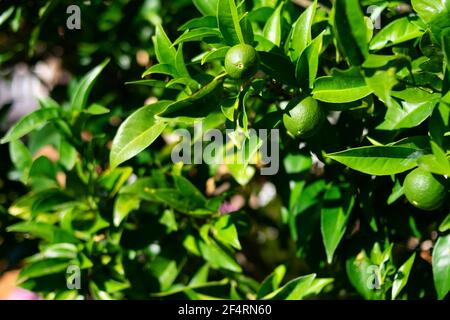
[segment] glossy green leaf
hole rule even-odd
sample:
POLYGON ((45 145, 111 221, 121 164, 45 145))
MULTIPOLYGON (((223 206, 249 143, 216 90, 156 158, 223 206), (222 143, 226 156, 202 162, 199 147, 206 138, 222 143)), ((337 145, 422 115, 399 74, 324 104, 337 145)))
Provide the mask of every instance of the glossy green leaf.
POLYGON ((176 54, 177 54, 176 50, 173 46, 172 43, 166 34, 162 26, 157 24, 155 34, 152 38, 155 50, 156 55, 159 63, 162 64, 169 65, 176 69, 176 54))
POLYGON ((265 296, 278 289, 286 273, 286 266, 282 265, 281 265, 277 267, 276 267, 272 273, 264 279, 264 280, 261 284, 258 290, 257 297, 257 299, 261 299, 265 296))
POLYGON ((200 41, 207 37, 211 37, 220 36, 221 34, 219 30, 217 29, 203 27, 201 28, 197 28, 186 32, 177 39, 172 45, 176 45, 180 43, 192 41, 200 41))
POLYGON ((226 46, 215 50, 213 50, 209 52, 202 57, 201 64, 203 64, 210 61, 217 60, 221 60, 225 58, 226 54, 230 48, 231 47, 226 46))
POLYGON ((367 147, 361 147, 335 153, 329 154, 327 156, 332 159, 341 163, 353 169, 367 174, 379 176, 397 174, 414 168, 417 164, 417 159, 423 155, 423 151, 412 148, 393 146, 371 146, 367 147))
POLYGON ((209 262, 212 267, 216 269, 220 268, 234 272, 241 272, 242 270, 241 266, 227 253, 214 242, 212 240, 208 243, 201 241, 199 243, 199 247, 201 254, 205 260, 209 262))
POLYGON ((379 276, 376 273, 379 267, 379 266, 371 262, 366 253, 362 250, 356 257, 352 257, 346 261, 346 267, 347 275, 351 283, 361 296, 368 300, 381 299, 381 291, 377 287, 377 281, 379 281, 375 279, 379 276))
POLYGON ((447 157, 444 151, 432 140, 431 145, 433 154, 428 155, 424 155, 418 159, 419 166, 430 172, 441 175, 445 175, 450 176, 450 161, 447 157))
POLYGON ((449 229, 450 231, 450 214, 447 215, 447 216, 442 222, 439 227, 439 231, 443 233, 448 231, 449 229))
POLYGON ((410 273, 415 259, 415 252, 398 270, 395 276, 394 281, 392 285, 392 295, 391 300, 395 300, 398 295, 405 286, 407 284, 410 273))
POLYGON ((354 197, 343 193, 345 192, 337 186, 333 186, 325 193, 321 211, 321 230, 323 242, 326 250, 327 257, 327 261, 329 264, 332 262, 334 253, 341 240, 345 233, 347 227, 347 223, 354 204, 354 197))
POLYGON ((379 50, 384 48, 390 46, 405 42, 419 37, 423 34, 423 30, 422 30, 407 17, 405 17, 393 21, 385 27, 374 37, 370 43, 370 50, 379 50))
POLYGON ((216 107, 212 102, 218 90, 220 90, 224 75, 219 75, 206 85, 192 95, 184 99, 168 104, 166 108, 158 113, 158 117, 163 118, 173 118, 182 116, 189 117, 191 116, 195 118, 196 116, 201 117, 207 115, 210 110, 216 107), (210 107, 211 109, 205 108, 205 106, 210 107))
POLYGON ((431 22, 436 16, 446 11, 450 11, 450 3, 445 0, 412 0, 411 3, 413 7, 414 11, 416 11, 423 20, 427 22, 431 22))
POLYGON ((125 218, 134 210, 138 209, 140 204, 140 200, 137 196, 133 195, 125 194, 117 196, 114 206, 113 218, 113 222, 116 227, 120 225, 125 218))
POLYGON ((218 2, 220 1, 216 0, 193 0, 194 4, 201 13, 206 16, 216 16, 217 14, 218 2))
POLYGON ((179 28, 180 31, 184 31, 189 29, 202 28, 218 28, 216 15, 214 13, 214 16, 206 16, 198 18, 195 18, 187 22, 180 27, 179 28))
POLYGON ((317 274, 309 274, 311 275, 302 276, 294 279, 290 281, 282 287, 269 294, 262 298, 264 300, 270 299, 273 300, 302 300, 304 296, 308 293, 308 291, 312 284, 317 274))
POLYGON ((241 43, 245 43, 243 32, 240 23, 240 19, 237 7, 236 6, 235 0, 218 0, 218 13, 217 13, 219 29, 223 37, 228 45, 232 46, 241 43))
POLYGON ((450 290, 450 235, 439 236, 432 253, 432 265, 434 282, 438 298, 443 300, 450 290))
POLYGON ((308 88, 313 89, 318 70, 319 64, 319 57, 322 49, 323 37, 323 33, 322 33, 312 41, 305 49, 302 53, 297 63, 296 68, 296 77, 299 82, 303 88, 308 88))
POLYGON ((415 103, 402 102, 402 107, 397 103, 392 105, 388 110, 386 114, 384 122, 379 125, 376 129, 385 130, 395 130, 400 129, 411 128, 415 127, 419 125, 429 117, 432 113, 436 105, 436 101, 431 100, 431 101, 415 103))
POLYGON ((295 23, 293 24, 292 29, 286 44, 286 50, 288 54, 292 61, 297 61, 304 49, 308 46, 312 39, 311 36, 311 29, 315 14, 317 5, 317 0, 315 0, 299 17, 295 23))
POLYGON ((175 77, 179 74, 175 66, 168 64, 156 64, 146 70, 142 75, 142 77, 144 77, 153 74, 163 74, 175 77))
POLYGON ((27 278, 34 278, 53 274, 63 272, 67 269, 70 263, 70 260, 63 258, 57 258, 53 259, 48 259, 39 261, 31 264, 22 269, 20 273, 20 278, 24 279, 27 278))
POLYGON ((337 0, 335 4, 335 8, 333 25, 335 29, 336 37, 340 45, 340 49, 343 50, 351 65, 359 66, 363 63, 364 59, 368 54, 367 26, 358 0, 337 0))
POLYGON ((24 136, 28 134, 32 131, 44 125, 49 121, 60 117, 60 108, 42 108, 44 109, 39 109, 25 116, 20 120, 12 127, 11 127, 7 133, 0 141, 3 144, 15 140, 19 139, 24 136))
POLYGON ((241 250, 241 246, 238 235, 236 227, 231 216, 225 215, 217 220, 214 224, 215 238, 222 243, 226 245, 230 245, 236 249, 241 250))
POLYGON ((280 46, 282 38, 282 11, 284 6, 284 2, 281 2, 270 17, 269 18, 264 27, 263 34, 265 38, 273 43, 278 46, 280 46))
POLYGON ((351 69, 343 71, 335 69, 331 76, 326 76, 316 79, 313 91, 313 98, 322 101, 332 103, 343 103, 355 101, 364 98, 373 92, 367 85, 364 78, 360 73, 359 68, 351 68, 351 69))
POLYGON ((110 164, 113 169, 122 163, 130 159, 151 145, 162 132, 167 125, 163 122, 155 119, 154 115, 166 108, 171 103, 166 101, 162 101, 152 105, 146 106, 139 109, 127 118, 121 125, 113 141, 110 156, 110 164))
POLYGON ((27 180, 29 171, 33 162, 32 156, 30 152, 24 144, 19 140, 12 140, 9 145, 9 152, 11 160, 17 170, 21 171, 21 179, 24 183, 27 180))
POLYGON ((110 59, 106 59, 99 65, 92 70, 80 80, 73 94, 71 102, 71 108, 74 110, 82 110, 86 107, 90 92, 92 89, 96 81, 100 74, 103 70, 109 63, 110 59))

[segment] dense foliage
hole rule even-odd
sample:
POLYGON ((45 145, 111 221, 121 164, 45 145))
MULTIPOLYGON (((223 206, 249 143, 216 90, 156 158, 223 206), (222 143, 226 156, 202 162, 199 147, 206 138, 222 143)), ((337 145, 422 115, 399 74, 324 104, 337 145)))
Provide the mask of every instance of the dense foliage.
POLYGON ((50 299, 96 298, 105 299, 190 298, 263 299, 344 298, 385 299, 445 299, 450 289, 450 202, 449 198, 450 150, 450 2, 441 0, 388 1, 372 0, 298 1, 276 0, 255 0, 131 1, 123 0, 105 4, 98 1, 81 7, 83 22, 81 30, 56 34, 66 23, 56 12, 65 12, 65 2, 51 1, 40 5, 12 5, 0 13, 0 21, 9 50, 0 55, 2 66, 24 59, 30 61, 62 47, 62 62, 77 78, 40 101, 40 108, 19 120, 3 137, 1 143, 9 143, 9 154, 13 164, 9 177, 22 195, 0 213, 9 234, 23 235, 38 244, 34 254, 26 258, 19 284, 50 299), (203 163, 174 163, 171 157, 181 128, 193 133, 193 144, 200 139, 193 128, 200 123, 204 131, 215 128, 227 133, 230 145, 240 145, 250 138, 251 129, 279 129, 279 171, 273 175, 261 174, 267 164, 258 148, 245 149, 243 162, 203 163), (50 144, 57 151, 58 157, 36 156, 38 150, 50 144), (70 287, 75 281, 77 267, 80 271, 81 288, 70 287), (18 180, 27 187, 26 193, 17 184, 18 180), (147 55, 147 63, 135 63, 147 55))

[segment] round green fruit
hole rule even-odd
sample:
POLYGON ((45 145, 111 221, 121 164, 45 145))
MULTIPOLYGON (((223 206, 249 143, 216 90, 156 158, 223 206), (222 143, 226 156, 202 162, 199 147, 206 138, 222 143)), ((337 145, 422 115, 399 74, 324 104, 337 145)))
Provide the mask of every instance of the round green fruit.
POLYGON ((408 174, 405 179, 403 187, 405 196, 411 204, 420 209, 430 211, 438 209, 444 203, 447 191, 444 179, 420 168, 417 168, 408 174))
POLYGON ((259 61, 259 57, 257 51, 252 46, 245 44, 240 44, 234 46, 228 50, 225 59, 225 69, 229 76, 235 79, 243 79, 248 78, 254 75, 258 69, 259 61))
POLYGON ((301 100, 293 100, 286 108, 287 112, 283 116, 283 122, 286 129, 292 137, 308 138, 316 134, 320 129, 326 118, 325 112, 317 101, 311 97, 307 97, 301 100))

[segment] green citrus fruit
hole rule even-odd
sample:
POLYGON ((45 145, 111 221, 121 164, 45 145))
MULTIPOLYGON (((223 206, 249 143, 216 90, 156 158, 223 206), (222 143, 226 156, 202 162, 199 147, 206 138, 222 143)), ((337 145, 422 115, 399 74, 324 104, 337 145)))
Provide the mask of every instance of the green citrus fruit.
POLYGON ((405 196, 411 204, 420 209, 430 211, 438 209, 444 202, 447 191, 444 180, 437 176, 427 171, 420 168, 417 168, 408 174, 405 179, 403 188, 405 196))
POLYGON ((309 138, 317 133, 322 125, 326 117, 325 113, 317 101, 311 97, 307 97, 301 100, 293 100, 286 108, 287 112, 283 116, 283 123, 289 134, 293 137, 309 138))
POLYGON ((239 44, 234 46, 228 50, 225 59, 225 69, 229 76, 235 79, 241 79, 248 78, 252 76, 256 73, 258 67, 259 61, 258 53, 252 46, 245 44, 239 44))

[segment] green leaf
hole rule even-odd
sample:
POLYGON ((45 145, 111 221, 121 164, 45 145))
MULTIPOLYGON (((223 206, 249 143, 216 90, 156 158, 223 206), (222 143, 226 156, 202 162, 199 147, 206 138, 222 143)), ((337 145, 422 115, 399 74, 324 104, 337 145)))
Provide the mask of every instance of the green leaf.
POLYGON ((392 285, 392 300, 395 300, 398 295, 407 283, 415 258, 415 252, 398 270, 395 276, 394 281, 392 285))
POLYGON ((387 201, 387 204, 390 205, 404 195, 404 191, 402 186, 399 180, 397 178, 396 181, 391 193, 387 201))
POLYGON ((212 81, 203 87, 192 95, 184 99, 168 104, 167 107, 158 114, 158 118, 174 118, 182 116, 189 117, 203 117, 209 114, 209 111, 214 108, 219 106, 214 104, 211 100, 214 99, 218 91, 221 90, 221 84, 223 80, 224 75, 219 75, 212 81))
POLYGON ((109 109, 99 104, 95 104, 97 103, 93 104, 83 112, 87 113, 85 114, 96 115, 101 115, 109 113, 110 111, 109 109))
POLYGON ((217 14, 218 2, 220 1, 216 0, 193 0, 194 5, 195 5, 200 12, 205 16, 216 16, 217 14))
POLYGON ((160 102, 140 108, 127 118, 120 126, 112 144, 110 156, 110 164, 113 169, 122 163, 130 159, 151 145, 162 132, 167 125, 163 122, 155 119, 154 115, 166 108, 171 103, 166 101, 160 101, 160 102))
POLYGON ((312 92, 314 99, 331 103, 343 103, 355 101, 364 98, 373 92, 367 85, 364 78, 361 74, 359 68, 352 68, 344 71, 335 69, 331 76, 326 76, 316 79, 314 88, 312 92))
POLYGON ((149 268, 152 274, 157 278, 160 285, 160 290, 165 291, 169 290, 173 283, 176 279, 178 275, 180 270, 177 264, 177 261, 161 256, 157 256, 150 264, 149 268))
POLYGON ((230 48, 229 46, 225 46, 215 50, 213 50, 209 52, 202 57, 201 63, 202 65, 207 62, 215 60, 221 60, 225 58, 226 54, 230 48))
POLYGON ((442 13, 446 11, 450 11, 450 3, 445 0, 412 0, 411 3, 414 9, 425 22, 430 22, 437 16, 442 13))
POLYGON ((208 279, 210 267, 207 263, 205 264, 197 270, 197 271, 192 277, 189 282, 189 285, 190 287, 202 285, 206 284, 208 281, 208 279))
POLYGON ((140 204, 140 200, 137 196, 133 195, 125 194, 120 194, 116 199, 114 204, 113 219, 114 226, 118 227, 127 216, 134 210, 138 209, 140 204))
POLYGON ((377 299, 381 299, 381 291, 376 288, 376 284, 375 279, 378 277, 375 273, 379 266, 371 262, 364 251, 361 251, 356 257, 352 257, 346 261, 346 269, 348 277, 352 285, 358 292, 362 296, 366 299, 371 300, 377 299))
POLYGON ((223 37, 228 45, 232 46, 241 43, 245 43, 243 32, 240 24, 240 20, 238 10, 236 6, 235 0, 218 0, 218 9, 217 13, 219 30, 221 31, 223 37))
POLYGON ((433 154, 429 155, 424 155, 418 159, 419 166, 430 172, 437 174, 450 176, 450 162, 445 153, 434 141, 431 141, 431 145, 433 154))
POLYGON ((290 281, 282 287, 276 290, 270 294, 262 298, 265 300, 269 299, 274 300, 302 300, 303 298, 308 292, 317 274, 309 274, 311 275, 302 276, 294 279, 290 281))
POLYGON ((200 41, 207 37, 216 37, 221 35, 220 31, 217 29, 216 29, 204 27, 200 28, 197 28, 186 32, 177 39, 172 45, 176 45, 180 43, 194 41, 200 41))
POLYGON ((41 252, 38 253, 32 256, 27 259, 27 263, 30 263, 42 260, 49 259, 62 258, 69 259, 73 259, 77 258, 78 249, 77 246, 71 243, 60 243, 56 244, 52 244, 42 247, 41 252))
POLYGON ((183 193, 176 189, 147 189, 146 192, 151 196, 153 201, 156 201, 165 204, 182 213, 194 216, 202 216, 211 215, 212 213, 210 210, 204 209, 202 205, 196 200, 186 196, 183 193))
POLYGON ((387 71, 381 70, 377 71, 369 77, 366 76, 365 79, 366 83, 370 89, 372 89, 375 95, 389 108, 394 108, 398 106, 391 96, 392 89, 398 82, 398 81, 395 75, 395 68, 391 68, 387 71))
POLYGON ((202 256, 205 260, 209 262, 212 267, 216 269, 220 268, 234 272, 242 272, 240 265, 227 253, 222 249, 212 240, 208 243, 201 241, 199 241, 199 248, 202 256))
POLYGON ((159 63, 162 64, 169 65, 175 69, 176 69, 176 57, 177 53, 170 40, 166 34, 162 26, 157 24, 155 34, 152 38, 154 45, 155 53, 157 57, 159 63))
POLYGON ((257 295, 257 300, 261 299, 265 296, 278 289, 286 273, 286 266, 282 265, 281 265, 277 267, 276 267, 274 271, 268 276, 267 276, 261 284, 258 290, 257 295))
POLYGON ((303 88, 308 88, 313 89, 318 70, 319 64, 319 57, 322 49, 323 37, 324 32, 323 32, 311 42, 302 53, 297 63, 296 68, 296 77, 299 82, 303 88))
POLYGON ((15 7, 13 6, 11 6, 2 13, 0 15, 0 27, 5 21, 9 20, 8 19, 13 13, 15 9, 15 7))
POLYGON ((42 108, 44 109, 39 109, 25 116, 14 125, 0 141, 1 145, 2 144, 15 140, 19 139, 34 130, 44 125, 49 121, 60 117, 60 108, 42 108))
POLYGON ((270 76, 276 80, 284 84, 295 87, 297 86, 297 82, 295 76, 295 65, 287 58, 278 54, 270 52, 259 51, 260 61, 261 65, 261 69, 270 76))
POLYGON ((20 279, 36 278, 57 273, 64 273, 70 264, 70 260, 63 258, 57 258, 53 259, 48 259, 39 261, 26 266, 25 268, 21 270, 20 275, 20 279))
POLYGON ((429 117, 432 113, 436 105, 437 101, 435 99, 430 101, 413 103, 402 101, 402 107, 397 103, 392 104, 389 108, 385 116, 385 120, 376 129, 383 130, 395 130, 402 129, 411 128, 415 127, 419 125, 429 117))
POLYGON ((411 18, 405 17, 403 18, 397 19, 392 22, 385 27, 374 37, 370 43, 370 50, 379 50, 389 46, 395 45, 401 43, 420 37, 424 32, 415 24, 411 18))
POLYGON ((286 44, 286 51, 288 55, 294 62, 298 60, 300 56, 304 49, 308 46, 312 39, 311 34, 311 29, 315 14, 317 5, 317 0, 315 0, 299 17, 292 27, 291 33, 286 44))
POLYGON ((142 75, 141 77, 144 77, 153 74, 163 74, 175 77, 179 74, 175 66, 168 64, 156 64, 147 69, 142 75))
POLYGON ((326 251, 327 257, 327 261, 329 264, 332 262, 334 253, 337 247, 345 233, 347 227, 347 223, 355 201, 354 197, 347 194, 343 194, 343 191, 337 186, 332 186, 325 194, 321 210, 321 230, 323 241, 326 251))
POLYGON ((48 242, 51 243, 65 242, 68 243, 77 243, 78 241, 73 235, 53 225, 41 222, 36 222, 29 221, 17 223, 7 228, 7 232, 13 232, 28 233, 36 237, 43 239, 48 242))
POLYGON ((367 174, 379 176, 396 174, 401 173, 416 167, 417 160, 423 153, 422 151, 412 148, 392 146, 370 146, 368 147, 361 147, 326 155, 329 156, 328 157, 345 165, 353 169, 367 174))
POLYGON ((449 127, 450 129, 450 105, 446 103, 442 102, 434 110, 430 119, 429 124, 429 130, 430 134, 434 141, 441 145, 443 144, 445 138, 443 137, 450 132, 449 127))
POLYGON ((18 169, 21 173, 21 180, 23 183, 27 181, 29 171, 33 162, 32 156, 30 152, 26 146, 19 140, 12 140, 9 145, 9 152, 11 160, 17 170, 18 169))
POLYGON ((450 214, 448 214, 446 218, 444 220, 440 225, 439 227, 439 231, 443 233, 448 231, 449 229, 450 231, 450 214))
POLYGON ((433 250, 432 255, 432 265, 434 282, 438 298, 439 299, 444 299, 450 290, 450 233, 445 236, 440 236, 437 241, 433 250))
POLYGON ((215 238, 222 243, 226 245, 230 245, 236 249, 241 251, 241 245, 239 241, 238 234, 236 227, 230 215, 225 215, 218 219, 214 224, 215 238))
POLYGON ((206 199, 202 193, 198 190, 196 186, 189 181, 189 180, 182 176, 173 176, 176 188, 181 192, 187 197, 191 199, 193 201, 197 203, 197 206, 204 206, 206 203, 206 199))
POLYGON ((111 59, 105 59, 101 64, 96 67, 81 79, 76 88, 72 97, 71 106, 72 110, 82 110, 86 107, 89 95, 91 90, 95 83, 95 82, 100 74, 107 65, 111 59))
POLYGON ((336 0, 333 25, 334 25, 337 40, 340 45, 340 49, 343 50, 349 60, 351 65, 357 66, 362 64, 365 58, 368 54, 367 24, 366 23, 358 0, 336 0))
POLYGON ((214 15, 206 16, 190 20, 184 24, 180 27, 179 28, 180 31, 184 31, 189 29, 200 28, 218 28, 216 15, 214 12, 214 15))
POLYGON ((264 37, 268 40, 275 44, 275 45, 280 46, 282 38, 282 11, 284 6, 284 2, 281 2, 270 17, 266 23, 263 32, 264 37))

